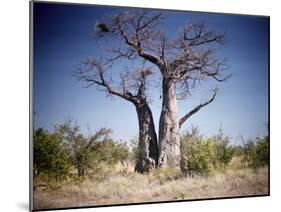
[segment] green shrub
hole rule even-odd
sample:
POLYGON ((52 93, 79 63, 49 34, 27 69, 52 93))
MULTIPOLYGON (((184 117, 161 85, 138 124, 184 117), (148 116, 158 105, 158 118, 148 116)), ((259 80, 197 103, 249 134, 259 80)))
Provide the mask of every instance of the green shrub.
POLYGON ((129 156, 129 158, 132 162, 137 163, 139 155, 139 145, 138 136, 135 136, 134 138, 130 140, 130 151, 131 149, 129 156))
POLYGON ((217 135, 210 138, 205 138, 199 134, 198 128, 193 126, 190 132, 185 133, 181 138, 181 169, 184 174, 193 175, 195 174, 200 175, 209 175, 216 169, 220 168, 224 168, 229 165, 234 155, 234 150, 232 146, 230 146, 230 141, 229 137, 223 135, 223 131, 220 129, 217 135))
POLYGON ((234 145, 236 146, 232 146, 233 153, 233 157, 242 157, 243 155, 243 146, 239 145, 234 145))
POLYGON ((210 142, 213 142, 214 152, 214 159, 213 163, 216 168, 222 168, 228 165, 231 161, 234 155, 234 149, 231 145, 230 147, 230 141, 229 137, 225 136, 224 135, 222 129, 219 129, 219 130, 218 134, 212 137, 210 142))
POLYGON ((55 179, 56 181, 64 179, 67 175, 70 167, 70 163, 68 159, 67 149, 61 138, 58 134, 51 134, 39 127, 34 133, 33 145, 34 157, 34 175, 41 177, 48 181, 51 179, 55 179))
POLYGON ((214 166, 213 167, 214 153, 214 149, 213 142, 210 140, 204 140, 204 138, 203 137, 199 135, 199 133, 198 129, 193 127, 191 133, 187 132, 186 134, 181 137, 181 169, 184 174, 192 176, 196 174, 199 175, 209 175, 212 173, 214 166))
POLYGON ((258 138, 256 139, 257 149, 257 155, 258 165, 261 167, 269 164, 269 141, 268 136, 263 137, 265 138, 258 138))
POLYGON ((115 161, 118 161, 122 163, 123 164, 129 160, 129 149, 126 143, 124 142, 122 143, 117 143, 115 144, 113 153, 112 157, 113 157, 115 161))
POLYGON ((243 143, 243 162, 247 164, 247 166, 252 168, 256 169, 263 166, 268 165, 269 161, 269 152, 268 145, 269 139, 268 141, 268 136, 263 137, 265 138, 260 138, 258 137, 254 139, 249 139, 245 142, 244 140, 243 143))
POLYGON ((85 176, 86 172, 89 170, 97 171, 100 167, 99 168, 100 160, 100 155, 94 148, 90 147, 89 146, 89 141, 82 136, 78 136, 76 139, 75 144, 71 149, 70 151, 71 161, 74 166, 77 170, 78 171, 78 175, 82 177, 85 176))
POLYGON ((106 128, 102 128, 98 130, 90 136, 86 136, 81 133, 80 126, 75 122, 68 120, 62 124, 55 125, 55 129, 52 135, 56 135, 66 147, 68 158, 69 163, 76 169, 79 176, 83 178, 87 173, 91 173, 93 175, 99 174, 104 165, 111 166, 115 164, 119 161, 123 163, 128 160, 129 156, 129 149, 125 143, 116 142, 109 138, 109 136, 112 131, 106 128))
POLYGON ((185 193, 181 192, 175 197, 173 198, 176 200, 186 200, 192 198, 190 197, 192 196, 185 193))
POLYGON ((81 186, 86 179, 85 176, 76 176, 72 178, 72 179, 74 183, 74 185, 81 186))
POLYGON ((113 165, 117 163, 117 162, 121 162, 122 164, 128 160, 129 160, 129 148, 125 142, 122 143, 113 141, 112 139, 105 139, 101 141, 96 143, 94 147, 96 152, 100 155, 101 159, 101 161, 105 162, 108 165, 113 165))
POLYGON ((100 158, 101 158, 100 154, 95 147, 99 140, 100 139, 104 139, 108 136, 111 131, 110 129, 102 128, 93 134, 93 135, 86 138, 80 131, 80 126, 70 120, 69 120, 64 123, 60 125, 55 125, 55 133, 59 135, 66 145, 67 145, 69 158, 72 164, 77 170, 79 176, 85 176, 86 172, 90 169, 96 170, 99 168, 100 158))

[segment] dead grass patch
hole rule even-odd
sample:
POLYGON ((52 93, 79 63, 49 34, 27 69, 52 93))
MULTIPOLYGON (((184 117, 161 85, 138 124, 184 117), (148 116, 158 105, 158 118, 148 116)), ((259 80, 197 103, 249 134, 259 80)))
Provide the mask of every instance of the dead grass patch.
POLYGON ((258 195, 264 195, 268 193, 268 167, 259 169, 256 172, 251 169, 228 169, 208 177, 194 176, 196 177, 184 177, 179 172, 172 170, 156 170, 151 173, 142 175, 134 172, 128 167, 124 168, 120 167, 115 172, 103 179, 88 178, 80 184, 75 184, 69 179, 60 184, 60 190, 34 190, 34 203, 35 209, 55 208, 85 206, 116 204, 162 201, 177 200, 210 198, 243 196, 258 195))

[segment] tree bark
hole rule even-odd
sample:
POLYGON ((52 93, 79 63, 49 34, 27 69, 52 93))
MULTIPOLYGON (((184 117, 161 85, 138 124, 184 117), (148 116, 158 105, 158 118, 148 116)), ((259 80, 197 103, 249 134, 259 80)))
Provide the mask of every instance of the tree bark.
POLYGON ((157 137, 154 124, 153 117, 152 113, 149 106, 146 101, 144 101, 139 104, 135 104, 137 113, 138 114, 139 130, 139 156, 136 164, 135 171, 142 173, 148 171, 149 171, 154 168, 158 165, 158 156, 159 154, 157 141, 157 137))
POLYGON ((175 90, 175 85, 174 80, 164 77, 162 84, 162 97, 163 95, 162 108, 159 124, 159 147, 160 151, 158 163, 160 167, 180 167, 180 145, 179 122, 177 106, 177 102, 175 90))
POLYGON ((83 177, 85 174, 85 169, 81 168, 78 168, 78 175, 79 177, 83 177))

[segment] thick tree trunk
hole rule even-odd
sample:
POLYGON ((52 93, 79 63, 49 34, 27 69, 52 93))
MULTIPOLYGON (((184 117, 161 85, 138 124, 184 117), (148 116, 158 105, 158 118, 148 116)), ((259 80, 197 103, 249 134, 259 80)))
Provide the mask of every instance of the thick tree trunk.
POLYGON ((149 106, 146 102, 143 102, 139 104, 136 104, 136 110, 138 115, 139 129, 139 155, 138 160, 136 164, 135 171, 142 173, 150 170, 154 168, 154 167, 158 165, 158 157, 159 153, 158 151, 157 136, 155 130, 154 122, 153 120, 153 116, 149 106))
POLYGON ((175 84, 173 80, 164 78, 162 83, 163 100, 162 105, 162 109, 160 117, 159 126, 159 151, 160 149, 159 159, 158 163, 160 167, 180 167, 180 146, 179 121, 177 107, 177 102, 175 90, 175 84))

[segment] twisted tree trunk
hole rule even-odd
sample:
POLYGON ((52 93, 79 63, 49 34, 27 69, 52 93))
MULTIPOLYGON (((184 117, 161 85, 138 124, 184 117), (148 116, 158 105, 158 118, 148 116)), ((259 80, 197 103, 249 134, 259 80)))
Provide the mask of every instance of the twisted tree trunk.
POLYGON ((173 80, 165 77, 164 76, 162 84, 162 96, 163 94, 162 109, 159 124, 159 147, 160 151, 158 163, 160 167, 179 167, 180 163, 180 139, 179 128, 180 130, 179 121, 177 107, 177 103, 175 89, 175 84, 173 80))
POLYGON ((158 157, 159 153, 158 151, 157 136, 155 130, 154 122, 153 120, 153 116, 149 106, 146 101, 144 101, 139 104, 135 104, 137 113, 138 114, 139 130, 139 154, 135 169, 135 171, 142 173, 150 170, 154 168, 158 165, 158 157))

